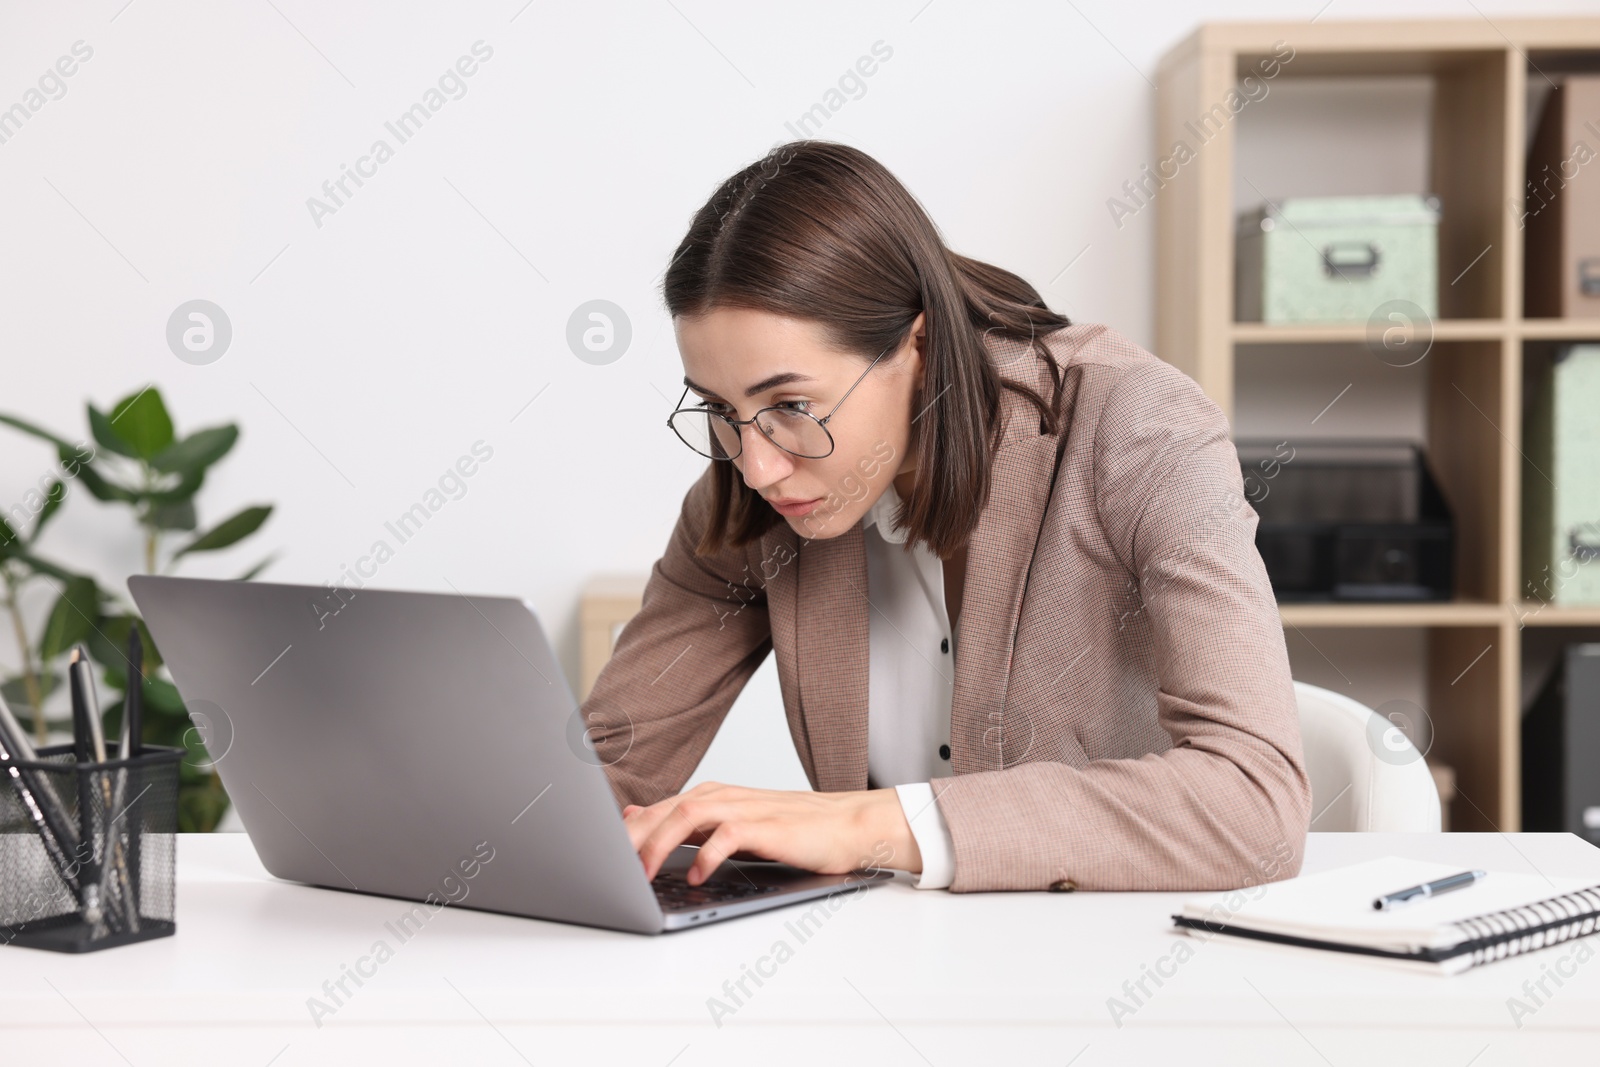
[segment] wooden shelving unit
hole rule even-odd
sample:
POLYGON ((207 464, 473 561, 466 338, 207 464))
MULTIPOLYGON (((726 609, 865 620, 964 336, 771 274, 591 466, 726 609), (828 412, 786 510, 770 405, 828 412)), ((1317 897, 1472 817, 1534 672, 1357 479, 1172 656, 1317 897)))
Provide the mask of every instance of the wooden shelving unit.
POLYGON ((578 698, 580 702, 588 697, 603 667, 610 657, 622 627, 640 610, 648 576, 641 574, 604 574, 592 577, 585 583, 580 598, 580 670, 578 698))
MULTIPOLYGON (((1428 188, 1444 203, 1439 233, 1440 312, 1427 358, 1426 448, 1458 522, 1457 602, 1425 605, 1283 604, 1284 626, 1299 630, 1415 628, 1425 633, 1427 710, 1435 731, 1431 756, 1454 767, 1459 791, 1449 819, 1453 830, 1520 829, 1520 675, 1523 628, 1600 627, 1600 608, 1566 608, 1525 601, 1519 566, 1523 369, 1529 347, 1571 340, 1600 340, 1600 322, 1522 317, 1523 237, 1514 203, 1523 190, 1530 81, 1600 64, 1600 19, 1568 18, 1214 24, 1203 26, 1164 56, 1157 81, 1156 159, 1167 156, 1176 140, 1194 141, 1185 124, 1226 98, 1242 77, 1286 41, 1295 51, 1276 79, 1356 79, 1418 74, 1433 79, 1428 188)), ((1224 123, 1158 192, 1157 207, 1157 353, 1193 377, 1231 418, 1236 408, 1236 357, 1252 348, 1361 345, 1367 338, 1366 323, 1272 326, 1234 321, 1235 146, 1239 121, 1224 123)))

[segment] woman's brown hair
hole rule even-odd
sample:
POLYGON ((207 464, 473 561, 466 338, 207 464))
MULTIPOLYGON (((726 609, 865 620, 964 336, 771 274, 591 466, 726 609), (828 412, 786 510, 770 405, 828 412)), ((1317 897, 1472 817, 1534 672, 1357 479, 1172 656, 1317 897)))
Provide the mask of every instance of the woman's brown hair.
MULTIPOLYGON (((662 293, 671 316, 702 314, 720 308, 752 309, 818 323, 832 345, 865 361, 904 340, 918 313, 925 313, 924 392, 910 447, 918 454, 915 485, 896 520, 908 528, 907 549, 919 541, 944 560, 964 546, 988 499, 992 454, 1001 434, 1000 389, 1009 387, 1038 408, 1044 433, 1060 433, 1063 375, 1039 337, 1071 323, 1048 307, 1034 288, 1015 274, 950 251, 920 204, 882 164, 860 150, 830 141, 804 140, 781 145, 726 180, 696 213, 665 274, 662 293), (1049 401, 1026 385, 1001 378, 983 342, 987 331, 1027 343, 1048 368, 1055 388, 1049 401)), ((700 556, 753 541, 782 519, 757 493, 747 488, 731 462, 714 460, 714 512, 696 551, 700 556)))

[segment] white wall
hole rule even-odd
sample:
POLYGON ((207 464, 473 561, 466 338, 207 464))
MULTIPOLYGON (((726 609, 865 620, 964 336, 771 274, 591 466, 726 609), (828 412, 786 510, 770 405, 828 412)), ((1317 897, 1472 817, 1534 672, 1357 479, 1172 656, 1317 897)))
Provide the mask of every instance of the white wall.
MULTIPOLYGON (((10 107, 78 40, 94 54, 0 149, 0 406, 78 437, 86 398, 103 405, 154 380, 185 429, 237 419, 245 437, 201 498, 211 519, 258 500, 279 507, 266 530, 238 552, 194 561, 182 573, 230 576, 270 547, 285 552, 267 579, 315 583, 336 578, 476 440, 493 446, 494 458, 373 580, 386 587, 514 593, 534 599, 575 668, 577 594, 589 573, 645 570, 661 550, 698 463, 661 424, 682 373, 654 285, 690 214, 725 175, 792 135, 786 128, 880 40, 893 54, 819 133, 874 152, 920 197, 955 248, 1021 272, 1066 312, 1151 342, 1153 212, 1115 227, 1104 204, 1151 157, 1152 80, 1160 55, 1202 20, 1444 16, 1468 18, 1600 10, 1600 3, 1439 0, 1263 2, 828 2, 778 6, 690 0, 607 3, 341 4, 143 0, 51 5, 0 3, 0 108, 10 107), (366 151, 394 120, 480 39, 493 57, 334 214, 315 224, 305 201, 366 151), (233 322, 232 348, 210 366, 181 363, 164 342, 168 315, 193 297, 216 301, 233 322), (633 323, 629 351, 606 367, 580 362, 564 341, 569 314, 596 297, 620 304, 633 323)), ((787 741, 770 664, 743 697, 701 774, 771 785, 804 785, 787 741)), ((118 580, 138 564, 127 521, 75 490, 48 543, 54 554, 118 580)), ((0 432, 0 509, 15 503, 52 461, 46 448, 0 432)))

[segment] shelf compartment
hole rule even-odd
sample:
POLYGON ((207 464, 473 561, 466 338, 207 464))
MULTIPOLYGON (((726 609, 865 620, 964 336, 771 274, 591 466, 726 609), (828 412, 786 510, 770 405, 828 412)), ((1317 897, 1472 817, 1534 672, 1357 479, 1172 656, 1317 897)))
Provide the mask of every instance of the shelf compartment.
MULTIPOLYGON (((1510 828, 1519 817, 1519 736, 1508 736, 1499 709, 1516 696, 1517 631, 1505 623, 1504 612, 1488 607, 1483 624, 1355 629, 1306 625, 1286 629, 1285 640, 1295 678, 1352 697, 1401 728, 1431 764, 1451 767, 1457 788, 1446 819, 1452 831, 1481 831, 1510 828)), ((1368 737, 1378 757, 1381 738, 1368 737)))
POLYGON ((1458 599, 1499 603, 1509 592, 1502 559, 1510 533, 1501 502, 1515 450, 1503 432, 1514 424, 1508 401, 1507 341, 1497 340, 1436 340, 1420 359, 1407 365, 1386 362, 1361 343, 1241 346, 1236 358, 1235 437, 1287 442, 1288 446, 1313 439, 1412 439, 1424 445, 1430 466, 1455 518, 1455 592, 1458 599))
MULTIPOLYGON (((1266 81, 1233 123, 1234 148, 1230 180, 1236 215, 1267 199, 1405 193, 1438 195, 1442 204, 1437 246, 1437 319, 1501 319, 1508 312, 1507 203, 1512 175, 1506 166, 1460 166, 1461 159, 1502 159, 1507 133, 1510 70, 1505 50, 1431 50, 1409 53, 1343 53, 1318 51, 1290 36, 1296 50, 1287 62, 1278 62, 1277 91, 1266 81), (1394 98, 1388 109, 1374 107, 1375 93, 1394 98), (1371 165, 1351 169, 1342 161, 1370 157, 1371 165)), ((1251 52, 1236 56, 1235 65, 1241 79, 1275 57, 1251 52)))
POLYGON ((1480 628, 1434 628, 1427 632, 1427 675, 1428 709, 1435 738, 1429 755, 1455 768, 1457 791, 1450 813, 1451 831, 1511 831, 1520 826, 1520 719, 1500 713, 1503 707, 1514 704, 1518 679, 1519 649, 1515 627, 1506 625, 1480 628))

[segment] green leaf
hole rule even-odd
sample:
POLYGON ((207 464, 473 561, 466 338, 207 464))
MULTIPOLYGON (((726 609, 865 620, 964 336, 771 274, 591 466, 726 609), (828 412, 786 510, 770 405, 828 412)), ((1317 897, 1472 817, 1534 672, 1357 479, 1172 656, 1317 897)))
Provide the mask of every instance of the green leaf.
POLYGON ((92 657, 101 665, 107 682, 113 689, 124 690, 127 686, 127 641, 129 632, 135 623, 139 624, 146 673, 160 666, 162 661, 147 628, 136 616, 123 614, 101 616, 87 641, 92 657))
POLYGON ((154 713, 171 717, 183 717, 187 722, 188 716, 187 710, 176 687, 171 683, 158 677, 146 677, 145 682, 144 695, 146 708, 154 713))
POLYGON ((123 654, 116 659, 119 666, 125 661, 128 632, 136 623, 140 631, 144 670, 147 675, 153 670, 162 666, 164 662, 144 621, 133 615, 107 616, 104 628, 107 636, 123 654))
POLYGON ((126 652, 124 648, 115 643, 102 639, 98 634, 91 634, 88 645, 91 658, 97 662, 103 664, 102 680, 109 689, 121 692, 127 690, 127 679, 126 652))
MULTIPOLYGON (((24 678, 20 675, 0 682, 0 693, 14 714, 21 718, 30 720, 30 725, 34 715, 34 708, 28 694, 24 678)), ((65 679, 63 675, 51 672, 49 677, 40 676, 40 684, 46 693, 63 684, 65 679)))
POLYGON ((14 557, 19 562, 25 565, 37 573, 54 578, 64 583, 69 583, 81 577, 81 576, 47 560, 25 552, 17 552, 14 557))
POLYGON ((166 448, 150 458, 151 466, 160 471, 184 473, 208 467, 223 457, 234 445, 239 435, 238 427, 231 425, 201 430, 166 448))
POLYGON ((29 537, 30 543, 37 540, 46 524, 56 513, 65 499, 67 490, 65 484, 58 479, 52 483, 45 497, 45 502, 38 515, 32 532, 29 537))
MULTIPOLYGON (((108 481, 93 467, 85 463, 80 463, 77 478, 95 498, 104 502, 118 501, 123 502, 136 502, 140 496, 132 490, 108 481)), ((66 460, 66 454, 64 450, 61 457, 66 460)))
POLYGON ((180 745, 188 752, 180 771, 181 780, 188 782, 199 782, 210 777, 214 758, 206 749, 201 738, 201 731, 197 728, 185 730, 180 745))
POLYGON ((74 645, 86 639, 93 629, 93 620, 98 616, 98 587, 92 578, 79 576, 66 583, 51 612, 41 637, 40 650, 41 659, 47 662, 54 660, 74 645))
POLYGON ((157 529, 193 531, 197 525, 197 517, 193 499, 151 506, 148 513, 149 520, 157 529))
POLYGON ((76 453, 76 447, 58 436, 31 423, 13 416, 0 414, 0 423, 4 423, 24 432, 55 444, 59 449, 76 453))
POLYGON ((139 498, 156 505, 163 505, 179 503, 191 500, 201 487, 204 481, 206 469, 202 467, 183 473, 177 485, 172 488, 139 493, 139 498))
POLYGON ((118 403, 111 413, 109 424, 114 430, 114 435, 132 447, 136 456, 147 460, 172 444, 174 435, 171 419, 158 390, 152 385, 118 403))
POLYGON ((54 481, 43 495, 38 489, 30 488, 23 494, 23 498, 7 512, 0 515, 0 560, 18 552, 37 538, 45 525, 60 505, 66 494, 66 488, 58 478, 54 481), (35 519, 31 534, 24 536, 6 520, 5 514, 35 519))
POLYGON ((185 833, 215 831, 231 802, 214 773, 201 773, 186 763, 180 765, 180 778, 182 782, 178 795, 178 831, 185 833))
POLYGON ((278 558, 278 553, 273 553, 259 562, 236 579, 240 581, 248 581, 254 578, 260 574, 278 558))
POLYGON ((86 408, 92 433, 96 441, 102 448, 119 455, 132 458, 138 458, 138 454, 131 443, 123 438, 108 416, 100 411, 91 403, 87 403, 86 408))
MULTIPOLYGON (((107 706, 104 712, 105 735, 107 742, 120 741, 123 716, 126 705, 126 694, 122 693, 114 702, 107 706)), ((141 742, 148 744, 157 744, 162 743, 152 738, 151 724, 149 718, 142 719, 141 742)), ((182 747, 181 744, 172 747, 182 747)))
POLYGON ((175 553, 174 560, 190 552, 217 550, 233 544, 257 530, 272 512, 272 506, 252 506, 242 510, 198 537, 175 553))

